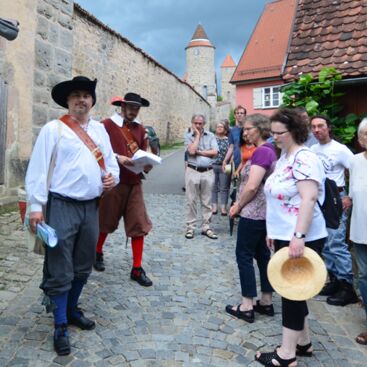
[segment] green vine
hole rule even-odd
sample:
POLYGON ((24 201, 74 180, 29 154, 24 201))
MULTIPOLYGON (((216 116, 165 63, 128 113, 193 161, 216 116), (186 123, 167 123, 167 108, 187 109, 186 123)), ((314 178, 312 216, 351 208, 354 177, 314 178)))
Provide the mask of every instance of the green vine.
POLYGON ((286 85, 281 88, 283 95, 283 102, 282 107, 292 108, 301 106, 305 107, 310 117, 320 114, 326 115, 331 119, 333 126, 333 132, 340 141, 346 144, 350 143, 353 139, 356 133, 356 122, 365 116, 359 116, 353 113, 343 116, 339 116, 344 107, 338 100, 344 93, 335 91, 335 82, 342 80, 342 75, 333 67, 324 67, 319 73, 316 81, 311 74, 304 74, 296 81, 286 85))

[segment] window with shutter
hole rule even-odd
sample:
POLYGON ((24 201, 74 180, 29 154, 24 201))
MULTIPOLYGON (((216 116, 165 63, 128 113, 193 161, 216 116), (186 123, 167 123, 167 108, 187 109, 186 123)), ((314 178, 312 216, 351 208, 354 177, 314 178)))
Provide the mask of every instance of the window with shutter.
POLYGON ((262 99, 262 88, 254 88, 253 91, 253 108, 255 109, 259 109, 263 108, 262 99))
POLYGON ((282 94, 280 91, 280 86, 268 86, 270 87, 258 88, 253 88, 253 105, 254 109, 259 109, 274 108, 279 107, 282 103, 282 94))

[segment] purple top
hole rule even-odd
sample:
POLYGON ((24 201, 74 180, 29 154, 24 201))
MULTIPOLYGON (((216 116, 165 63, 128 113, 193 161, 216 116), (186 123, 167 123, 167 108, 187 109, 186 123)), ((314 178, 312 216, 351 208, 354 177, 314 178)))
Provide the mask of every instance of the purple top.
POLYGON ((264 183, 267 178, 272 172, 277 158, 276 157, 275 149, 271 143, 265 143, 257 148, 254 152, 250 160, 249 159, 241 171, 241 175, 240 194, 247 183, 249 177, 251 165, 256 165, 262 167, 266 170, 264 177, 259 187, 257 192, 252 200, 248 204, 244 206, 240 213, 240 216, 243 217, 255 220, 265 220, 266 216, 266 200, 264 192, 264 183))

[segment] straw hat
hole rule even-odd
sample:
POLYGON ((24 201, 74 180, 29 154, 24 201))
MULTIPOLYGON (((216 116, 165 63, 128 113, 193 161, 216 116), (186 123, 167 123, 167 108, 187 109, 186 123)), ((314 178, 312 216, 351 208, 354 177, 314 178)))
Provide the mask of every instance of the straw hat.
POLYGON ((290 300, 299 301, 310 299, 320 292, 326 281, 327 275, 327 271, 324 263, 320 256, 312 249, 305 247, 303 257, 297 258, 289 258, 288 251, 288 247, 284 247, 275 253, 268 265, 267 271, 269 280, 275 291, 285 298, 290 300))

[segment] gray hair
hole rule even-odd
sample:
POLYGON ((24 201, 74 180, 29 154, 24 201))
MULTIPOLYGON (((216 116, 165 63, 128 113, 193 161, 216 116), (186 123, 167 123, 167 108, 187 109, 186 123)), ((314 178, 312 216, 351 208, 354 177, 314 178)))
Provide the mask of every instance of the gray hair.
POLYGON ((363 133, 367 127, 367 117, 363 118, 358 127, 358 136, 360 137, 363 133))
POLYGON ((244 122, 248 122, 252 123, 253 126, 259 130, 261 138, 266 139, 270 137, 271 123, 269 117, 263 114, 258 113, 254 113, 256 114, 247 115, 244 122))
POLYGON ((203 120, 204 125, 206 123, 206 119, 204 115, 200 114, 195 114, 192 116, 191 123, 193 123, 194 119, 198 117, 202 118, 203 120))

